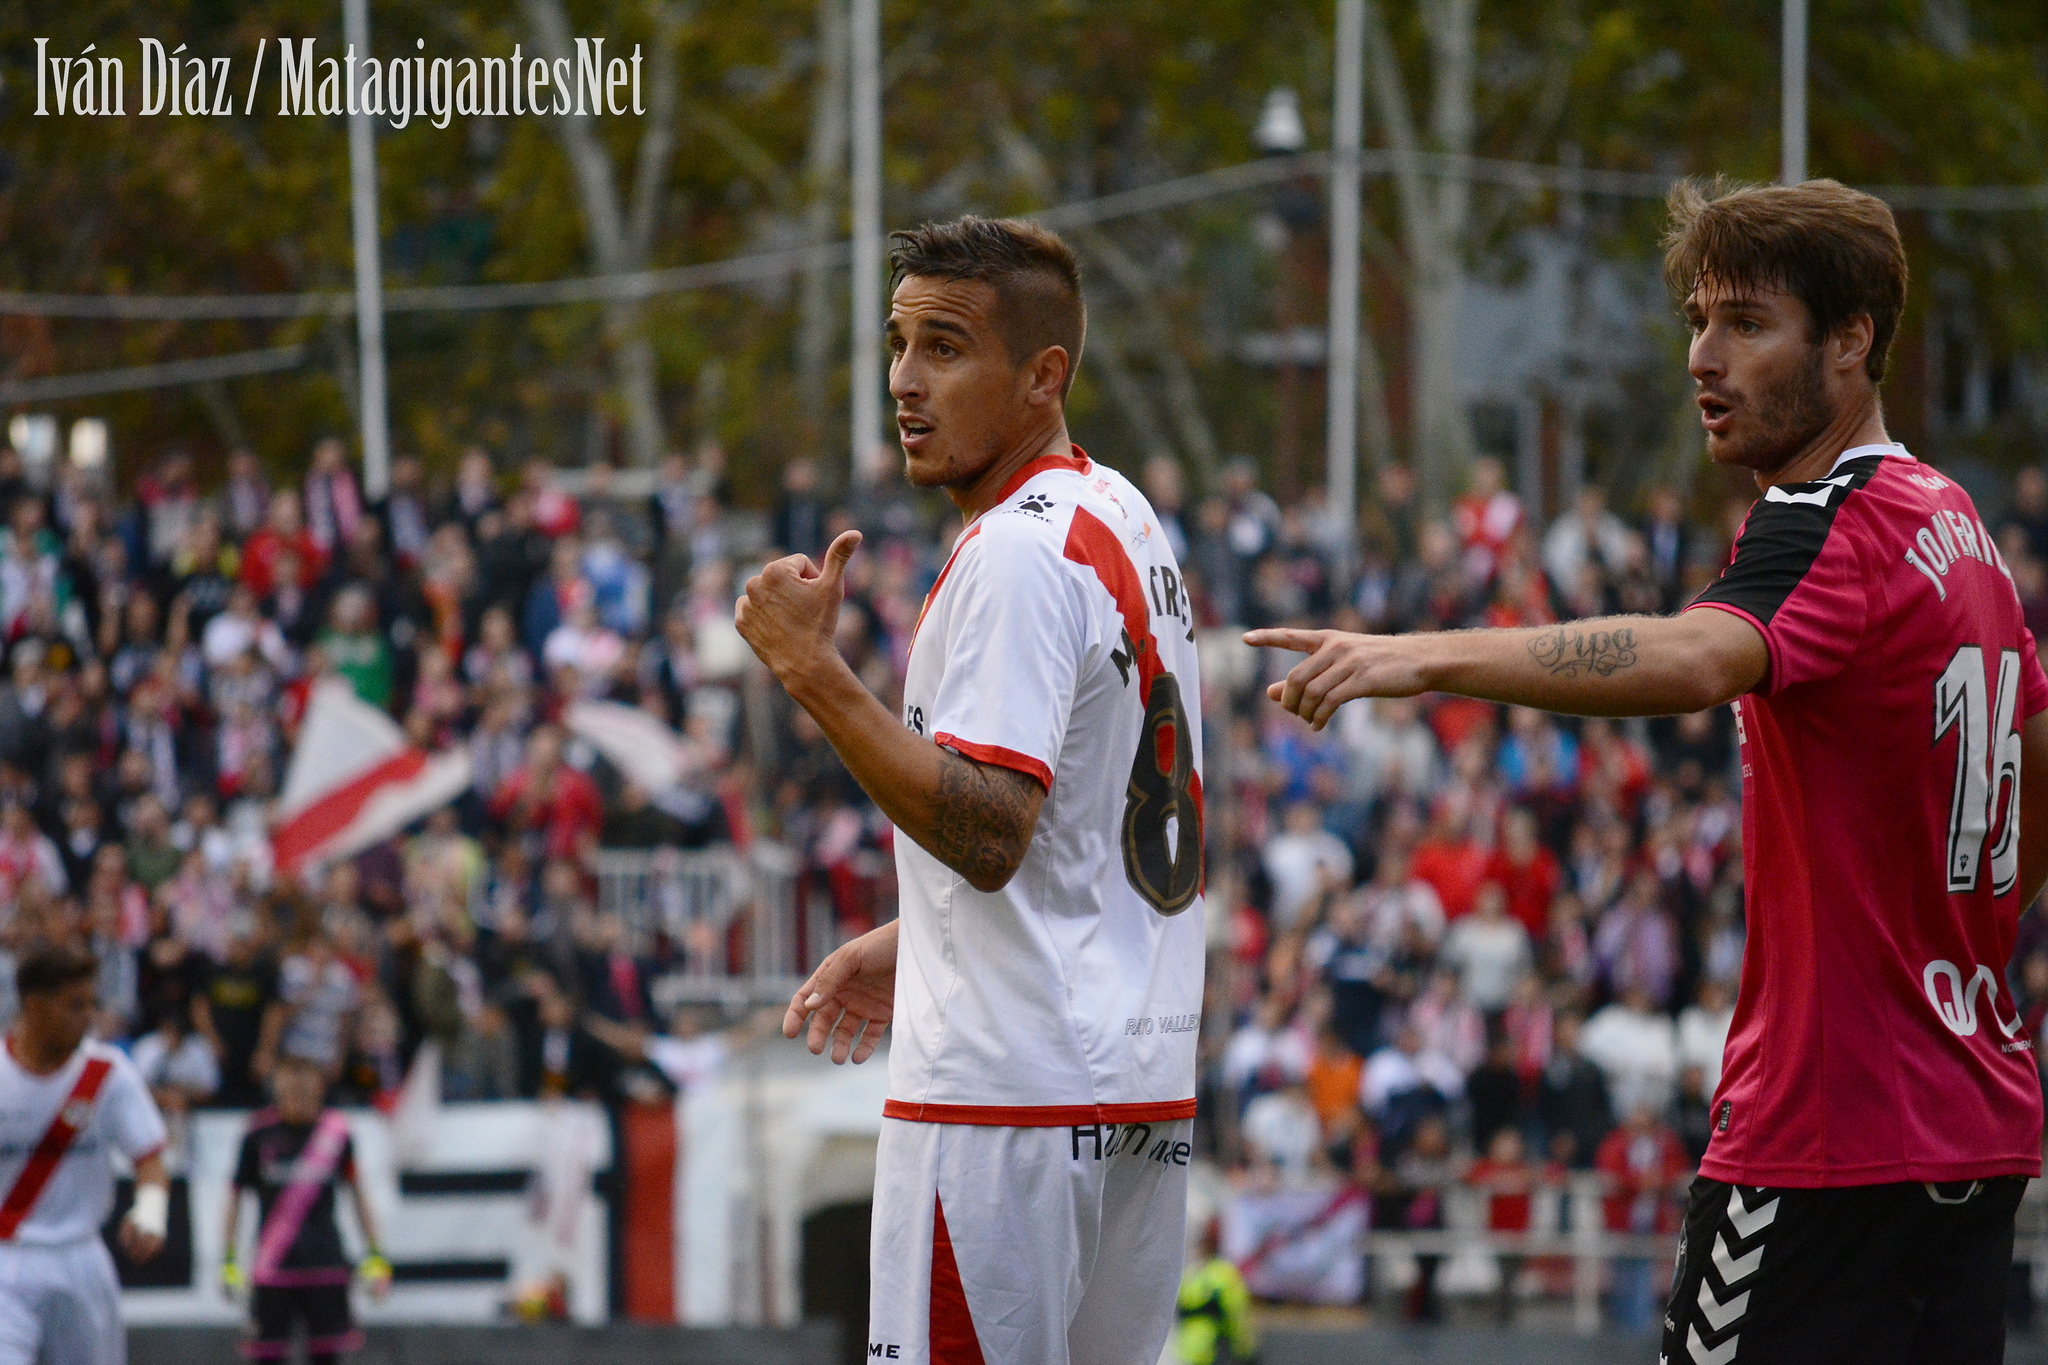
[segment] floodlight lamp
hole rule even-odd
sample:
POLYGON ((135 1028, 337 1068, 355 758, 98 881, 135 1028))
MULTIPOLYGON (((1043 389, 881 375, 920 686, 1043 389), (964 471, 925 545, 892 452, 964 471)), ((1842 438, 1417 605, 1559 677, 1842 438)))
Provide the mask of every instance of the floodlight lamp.
POLYGON ((1267 96, 1253 135, 1256 148, 1262 155, 1289 155, 1302 151, 1307 144, 1307 136, 1301 113, 1298 95, 1291 87, 1275 87, 1267 96))

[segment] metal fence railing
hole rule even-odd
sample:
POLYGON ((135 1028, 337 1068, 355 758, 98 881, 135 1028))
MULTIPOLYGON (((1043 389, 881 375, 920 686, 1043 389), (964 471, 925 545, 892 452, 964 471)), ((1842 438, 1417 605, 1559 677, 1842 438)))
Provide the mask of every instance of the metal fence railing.
MULTIPOLYGON (((1604 1328, 1603 1294, 1611 1287, 1611 1268, 1622 1260, 1648 1260, 1666 1277, 1675 1263, 1676 1235, 1616 1233, 1607 1228, 1605 1213, 1608 1177, 1587 1171, 1558 1182, 1539 1183, 1532 1192, 1528 1231, 1497 1231, 1488 1227, 1488 1192, 1468 1186, 1450 1186, 1443 1191, 1444 1227, 1423 1231, 1375 1227, 1361 1232, 1353 1249, 1380 1264, 1373 1277, 1381 1291, 1406 1275, 1381 1273, 1415 1256, 1437 1257, 1442 1262, 1439 1284, 1447 1296, 1479 1290, 1470 1269, 1483 1266, 1488 1291, 1499 1293, 1499 1277, 1549 1261, 1568 1268, 1571 1324, 1578 1333, 1595 1334, 1604 1328), (1454 1263, 1469 1273, 1455 1274, 1454 1263)), ((2027 1266, 2036 1292, 2048 1291, 2048 1182, 2032 1181, 2018 1210, 2014 1264, 2027 1266)), ((1535 1295, 1556 1302, 1555 1296, 1538 1288, 1535 1295)), ((1657 1279, 1659 1298, 1669 1282, 1657 1279)))
POLYGON ((820 960, 837 946, 838 933, 829 903, 807 905, 797 894, 797 860, 788 847, 758 839, 744 853, 726 844, 704 849, 601 850, 595 858, 599 911, 619 914, 634 950, 645 951, 660 935, 681 950, 681 968, 657 985, 666 1006, 687 1001, 770 1003, 786 1000, 820 960))

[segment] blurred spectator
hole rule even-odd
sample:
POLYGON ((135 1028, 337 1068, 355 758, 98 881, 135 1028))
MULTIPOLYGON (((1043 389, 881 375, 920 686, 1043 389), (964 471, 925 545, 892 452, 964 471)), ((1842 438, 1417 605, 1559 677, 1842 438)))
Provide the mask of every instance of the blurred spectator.
POLYGON ((549 858, 576 858, 594 847, 603 821, 603 803, 591 778, 562 762, 562 735, 553 727, 541 726, 527 739, 525 763, 505 777, 489 803, 490 814, 513 832, 536 842, 549 858))
POLYGON ((260 528, 267 513, 272 490, 254 451, 239 447, 229 454, 228 473, 219 498, 227 529, 237 541, 246 540, 260 528))
POLYGON ((1363 1069, 1363 1060, 1333 1023, 1325 1023, 1317 1033, 1314 1053, 1305 1077, 1305 1094, 1324 1134, 1332 1135, 1339 1129, 1343 1120, 1358 1102, 1363 1069))
POLYGON ((1649 491, 1646 516, 1639 529, 1646 555, 1648 570, 1658 592, 1657 610, 1667 612, 1676 610, 1683 605, 1685 577, 1695 558, 1695 533, 1683 516, 1683 508, 1679 491, 1667 485, 1658 485, 1649 491))
POLYGON ((1262 855, 1266 873, 1273 888, 1271 914, 1275 929, 1285 933, 1314 899, 1349 888, 1352 869, 1351 853, 1342 841, 1322 827, 1319 807, 1309 801, 1300 801, 1286 808, 1283 830, 1268 841, 1262 855))
POLYGON ((1677 1017, 1676 1056, 1679 1067, 1697 1067, 1700 1072, 1703 1092, 1710 1097, 1719 1085, 1726 1042, 1732 1024, 1733 1008, 1730 990, 1721 980, 1710 978, 1700 984, 1696 1001, 1681 1011, 1677 1017))
POLYGON ((1587 1021, 1581 1041, 1583 1052, 1598 1065, 1606 1079, 1616 1109, 1624 1113, 1640 1108, 1661 1114, 1669 1105, 1678 1067, 1676 1032, 1670 1016, 1661 1012, 1646 986, 1637 984, 1628 988, 1622 998, 1602 1008, 1587 1021))
MULTIPOLYGON (((1383 1192, 1375 1210, 1377 1225, 1409 1231, 1437 1231, 1445 1227, 1445 1195, 1456 1179, 1456 1160, 1451 1146, 1449 1125, 1442 1114, 1430 1113, 1418 1119, 1412 1139, 1395 1163, 1390 1187, 1383 1192)), ((1404 1300, 1403 1315, 1408 1322, 1431 1323, 1442 1320, 1443 1310, 1435 1280, 1443 1257, 1425 1252, 1416 1256, 1417 1275, 1404 1300)))
POLYGON ((1443 1052, 1426 1048, 1422 1031, 1406 1022, 1396 1032, 1394 1042, 1374 1052, 1367 1060, 1361 1076, 1360 1101, 1378 1125, 1387 1148, 1398 1151, 1406 1146, 1424 1117, 1443 1115, 1451 1102, 1463 1095, 1465 1072, 1443 1052))
POLYGON ((1562 868, 1554 854, 1539 841, 1539 826, 1534 813, 1524 807, 1510 809, 1502 823, 1502 839, 1487 868, 1487 877, 1503 891, 1507 913, 1524 928, 1532 942, 1540 941, 1548 930, 1550 907, 1562 885, 1562 868))
POLYGON ((1242 1133, 1248 1154, 1254 1162, 1269 1161, 1279 1168, 1285 1178, 1298 1181, 1306 1177, 1312 1159, 1322 1146, 1322 1126, 1304 1084, 1293 1082, 1256 1096, 1246 1108, 1242 1121, 1242 1133))
POLYGON ((1454 921, 1472 910, 1479 886, 1487 873, 1491 850, 1474 833, 1471 795, 1451 788, 1437 798, 1426 833, 1415 847, 1410 864, 1413 876, 1433 887, 1447 920, 1454 921))
POLYGON ((1499 1131, 1519 1126, 1529 1114, 1525 1098, 1525 1079, 1518 1062, 1516 1041, 1502 1028, 1492 1031, 1484 1060, 1468 1076, 1466 1086, 1469 1104, 1472 1147, 1479 1151, 1489 1151, 1499 1131))
MULTIPOLYGON (((308 914, 279 963, 277 1002, 272 1006, 280 1012, 275 1055, 295 1057, 310 1061, 331 1075, 340 1075, 354 1017, 364 1000, 357 980, 325 931, 308 914)), ((276 1057, 259 1054, 254 1065, 259 1075, 266 1077, 276 1057)))
POLYGON ((1466 1001, 1483 1013, 1496 1014, 1505 1009, 1524 975, 1534 967, 1534 957, 1528 931, 1507 913, 1507 894, 1497 881, 1482 882, 1476 894, 1473 914, 1453 923, 1442 946, 1443 961, 1457 971, 1466 1001))
POLYGON ((1486 456, 1472 461, 1469 489, 1453 502, 1453 521, 1461 540, 1466 574, 1475 583, 1492 581, 1503 550, 1524 524, 1521 500, 1505 488, 1505 469, 1497 458, 1486 456))
POLYGON ((1606 507, 1605 490, 1596 482, 1585 483, 1574 505, 1553 523, 1544 538, 1542 554, 1544 568, 1553 583, 1568 587, 1580 583, 1588 568, 1614 575, 1624 569, 1629 553, 1629 530, 1624 522, 1606 507))
POLYGON ((1593 940, 1593 950, 1603 983, 1617 995, 1641 994, 1656 1009, 1667 1005, 1679 963, 1676 928, 1662 903, 1662 886, 1655 872, 1645 868, 1631 876, 1621 897, 1600 916, 1593 940))
POLYGON ((828 539, 825 524, 829 509, 819 493, 818 471, 814 461, 802 457, 790 460, 784 468, 780 491, 771 522, 770 537, 773 544, 785 553, 805 555, 816 561, 821 559, 828 539))
POLYGON ((1613 1111, 1603 1069, 1580 1050, 1581 1022, 1577 1014, 1568 1010, 1555 1018, 1552 1050, 1540 1076, 1538 1110, 1550 1158, 1562 1165, 1580 1169, 1591 1165, 1598 1146, 1613 1126, 1613 1111))
POLYGON ((1305 1080, 1315 1055, 1309 1039, 1290 1021, 1289 1003, 1276 997, 1265 1002, 1253 1017, 1234 1033, 1221 1059, 1222 1078, 1229 1091, 1238 1097, 1240 1106, 1247 1104, 1254 1096, 1305 1080))
POLYGON ((315 443, 304 485, 304 516, 307 534, 323 556, 330 559, 355 540, 365 511, 348 458, 346 444, 338 437, 327 437, 315 443))
POLYGON ((192 1004, 196 1032, 206 1037, 219 1063, 221 1101, 235 1106, 260 1106, 266 1093, 257 1060, 276 1045, 275 1033, 284 1020, 272 1011, 280 996, 276 965, 264 954, 253 918, 245 916, 230 929, 224 959, 210 966, 192 1004))
POLYGON ((2001 539, 2005 527, 2015 527, 2023 536, 2028 554, 2036 560, 2048 560, 2048 473, 2038 464, 2022 465, 2015 476, 2010 507, 2001 528, 2001 539))
MULTIPOLYGON (((1659 1118, 1660 1108, 1646 1102, 1627 1107, 1625 1123, 1607 1136, 1596 1153, 1595 1166, 1610 1182, 1605 1201, 1605 1223, 1609 1232, 1635 1235, 1676 1233, 1680 1209, 1678 1197, 1693 1168, 1675 1132, 1659 1118)), ((1661 1268, 1668 1275, 1668 1261, 1661 1257, 1621 1256, 1615 1263, 1614 1304, 1616 1322, 1625 1332, 1646 1333, 1654 1324, 1660 1287, 1656 1276, 1661 1268)))
MULTIPOLYGON (((1483 1194, 1485 1201, 1485 1226, 1490 1233, 1525 1234, 1531 1231, 1533 1196, 1543 1173, 1528 1160, 1523 1136, 1514 1126, 1500 1126, 1477 1144, 1485 1154, 1466 1171, 1466 1183, 1483 1194)), ((1503 1326, 1512 1325, 1516 1284, 1525 1259, 1521 1254, 1505 1253, 1496 1257, 1498 1278, 1495 1305, 1496 1321, 1503 1326)))

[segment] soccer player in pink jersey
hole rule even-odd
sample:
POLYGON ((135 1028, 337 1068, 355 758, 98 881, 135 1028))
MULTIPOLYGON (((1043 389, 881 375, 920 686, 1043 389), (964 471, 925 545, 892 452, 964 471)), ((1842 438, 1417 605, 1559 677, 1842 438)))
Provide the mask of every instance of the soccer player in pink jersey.
POLYGON ((1575 621, 1551 627, 1378 637, 1330 631, 1255 630, 1249 641, 1308 653, 1270 695, 1318 728, 1350 699, 1442 691, 1584 715, 1677 714, 1735 702, 1743 779, 1748 942, 1709 1148, 1692 1191, 1663 1332, 1663 1359, 1694 1364, 1998 1362, 2017 1202, 2040 1165, 2042 1102, 2032 1048, 2003 979, 2018 917, 2048 875, 2048 690, 2008 569, 1965 491, 1888 439, 1878 390, 1906 291, 1906 257, 1890 212, 1879 200, 1826 180, 1785 187, 1673 191, 1664 273, 1693 333, 1688 360, 1711 458, 1752 471, 1759 492, 1721 576, 1679 615, 1575 621))
POLYGON ((894 1023, 874 1201, 868 1358, 948 1365, 1154 1365, 1168 1336, 1180 1277, 1203 972, 1201 732, 1193 615, 1167 537, 1141 491, 1070 442, 1063 411, 1086 327, 1074 256, 1054 234, 1026 223, 969 218, 895 234, 890 383, 910 482, 944 489, 967 521, 916 625, 899 718, 869 693, 832 645, 843 570, 860 537, 843 533, 818 567, 799 555, 768 565, 736 607, 736 624, 895 826, 901 917, 835 952, 794 996, 783 1027, 839 1061, 863 1061, 894 1023))

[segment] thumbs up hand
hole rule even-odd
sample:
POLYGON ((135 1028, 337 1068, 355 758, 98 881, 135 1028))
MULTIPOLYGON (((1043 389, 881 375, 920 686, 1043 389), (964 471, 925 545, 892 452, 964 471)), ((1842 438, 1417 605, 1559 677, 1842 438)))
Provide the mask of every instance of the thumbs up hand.
POLYGON ((761 660, 786 684, 835 653, 834 634, 843 593, 844 568, 863 539, 859 531, 844 531, 826 551, 822 567, 813 564, 805 555, 794 555, 772 562, 748 582, 735 610, 735 627, 761 660))

